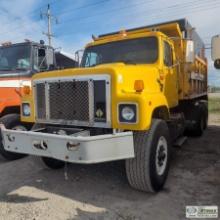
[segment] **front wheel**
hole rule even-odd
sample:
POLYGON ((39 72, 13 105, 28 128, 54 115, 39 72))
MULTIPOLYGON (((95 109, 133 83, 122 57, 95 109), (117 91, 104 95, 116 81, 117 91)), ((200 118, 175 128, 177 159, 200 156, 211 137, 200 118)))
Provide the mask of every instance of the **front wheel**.
MULTIPOLYGON (((20 115, 18 114, 10 114, 6 115, 1 118, 0 119, 0 123, 4 124, 4 125, 7 129, 18 130, 24 131, 28 130, 28 125, 24 125, 20 120, 20 115)), ((22 158, 27 155, 16 153, 10 152, 5 150, 2 142, 2 138, 0 134, 0 154, 7 160, 14 160, 22 158)))
POLYGON ((129 183, 131 186, 139 190, 147 192, 156 192, 160 191, 163 187, 166 181, 169 169, 170 149, 171 146, 169 130, 167 125, 165 121, 158 119, 152 121, 151 129, 147 132, 146 131, 134 132, 134 142, 135 158, 126 160, 126 172, 129 183))

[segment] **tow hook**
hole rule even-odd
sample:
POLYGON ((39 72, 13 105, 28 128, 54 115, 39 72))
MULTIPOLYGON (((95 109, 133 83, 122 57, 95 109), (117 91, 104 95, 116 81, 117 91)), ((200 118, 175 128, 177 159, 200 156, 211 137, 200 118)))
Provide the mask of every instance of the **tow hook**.
POLYGON ((80 143, 68 142, 67 142, 66 146, 69 151, 76 151, 80 145, 80 143))
POLYGON ((14 142, 15 141, 15 137, 9 134, 7 134, 8 141, 10 142, 14 142))
POLYGON ((35 140, 34 142, 33 140, 33 145, 36 149, 43 150, 47 150, 48 147, 46 142, 42 140, 35 140))

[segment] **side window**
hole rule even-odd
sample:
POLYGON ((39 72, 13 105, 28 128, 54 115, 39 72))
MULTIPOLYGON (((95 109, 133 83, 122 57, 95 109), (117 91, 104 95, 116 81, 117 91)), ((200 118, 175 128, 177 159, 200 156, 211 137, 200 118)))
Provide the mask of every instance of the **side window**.
POLYGON ((40 70, 46 70, 47 69, 46 56, 46 52, 44 48, 39 48, 38 53, 38 66, 40 70))
POLYGON ((167 66, 172 66, 173 64, 173 58, 172 49, 170 45, 166 42, 164 42, 164 64, 167 66))
POLYGON ((86 67, 91 67, 96 65, 97 63, 98 56, 97 53, 92 52, 88 53, 88 54, 86 58, 85 68, 86 67))

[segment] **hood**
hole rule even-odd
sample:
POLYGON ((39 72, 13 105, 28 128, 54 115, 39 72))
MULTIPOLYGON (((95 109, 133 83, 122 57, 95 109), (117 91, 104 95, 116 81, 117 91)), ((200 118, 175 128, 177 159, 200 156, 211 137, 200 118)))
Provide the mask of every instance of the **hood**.
POLYGON ((82 75, 80 76, 87 75, 100 75, 105 74, 110 75, 111 80, 114 85, 114 89, 117 89, 117 91, 128 92, 134 92, 134 84, 135 80, 143 80, 145 88, 143 92, 158 92, 160 89, 158 84, 159 72, 157 65, 150 65, 146 64, 140 65, 117 63, 113 63, 109 64, 104 64, 93 67, 87 68, 74 68, 62 70, 58 70, 49 72, 45 72, 34 75, 32 79, 35 80, 46 78, 54 78, 71 77, 82 75))

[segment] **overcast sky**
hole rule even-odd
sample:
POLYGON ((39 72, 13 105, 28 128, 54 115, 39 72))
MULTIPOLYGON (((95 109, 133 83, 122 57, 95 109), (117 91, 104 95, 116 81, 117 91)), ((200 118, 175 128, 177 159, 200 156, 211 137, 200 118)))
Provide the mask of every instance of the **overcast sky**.
MULTIPOLYGON (((84 47, 85 43, 90 42, 92 33, 96 35, 113 31, 129 28, 152 24, 186 17, 195 28, 209 48, 212 36, 220 33, 220 0, 130 0, 54 0, 49 1, 45 0, 0 0, 0 42, 9 41, 16 42, 20 42, 25 39, 29 39, 37 41, 41 39, 47 40, 41 31, 47 31, 46 26, 46 20, 41 20, 40 13, 46 11, 46 3, 51 3, 51 8, 52 12, 58 19, 58 25, 54 20, 52 29, 54 34, 53 45, 56 47, 62 47, 65 51, 73 52, 84 47)), ((220 71, 214 70, 211 60, 209 63, 209 84, 220 86, 220 71)), ((210 50, 207 50, 207 55, 210 61, 210 50)))

